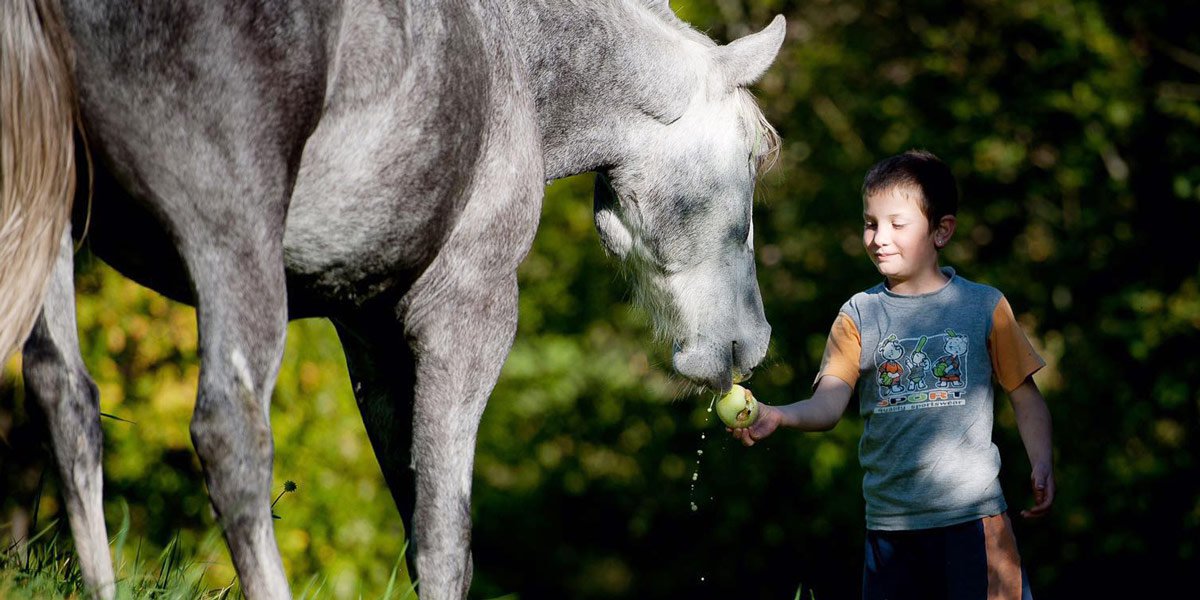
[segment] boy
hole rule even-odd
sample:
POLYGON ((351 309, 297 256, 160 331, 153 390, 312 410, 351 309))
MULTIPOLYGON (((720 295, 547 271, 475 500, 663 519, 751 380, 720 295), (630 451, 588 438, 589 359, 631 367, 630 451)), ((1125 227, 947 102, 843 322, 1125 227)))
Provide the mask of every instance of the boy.
POLYGON ((939 268, 938 253, 955 233, 957 201, 956 184, 947 166, 931 153, 913 150, 877 163, 864 180, 864 246, 885 282, 851 298, 841 309, 832 327, 812 398, 784 406, 761 405, 759 418, 753 427, 731 432, 748 447, 784 426, 807 431, 826 431, 838 422, 856 388, 865 427, 859 447, 867 525, 863 587, 864 599, 1029 598, 999 482, 1000 455, 991 440, 993 415, 993 374, 1010 396, 1022 439, 1031 463, 1035 506, 1021 512, 1026 519, 1040 517, 1049 510, 1055 495, 1051 450, 1051 422, 1048 409, 1031 375, 1044 365, 1014 320, 1012 310, 999 290, 959 278, 952 268, 939 268))

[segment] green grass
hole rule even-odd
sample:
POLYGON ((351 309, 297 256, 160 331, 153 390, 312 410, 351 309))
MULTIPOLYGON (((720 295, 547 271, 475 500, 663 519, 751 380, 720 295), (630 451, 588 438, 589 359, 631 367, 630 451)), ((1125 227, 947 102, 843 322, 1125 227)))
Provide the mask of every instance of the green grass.
MULTIPOLYGON (((41 530, 28 541, 24 557, 15 543, 5 549, 0 558, 0 597, 19 599, 64 598, 87 598, 74 548, 65 536, 67 528, 63 522, 55 521, 41 530)), ((178 535, 155 558, 143 556, 139 542, 132 562, 122 561, 115 566, 117 579, 116 598, 124 600, 173 600, 178 599, 231 600, 243 597, 235 580, 223 587, 214 589, 203 583, 208 565, 191 560, 178 535)), ((128 532, 127 520, 112 542, 115 556, 123 556, 128 532)))
MULTIPOLYGON (((802 583, 797 589, 796 593, 793 600, 802 600, 802 593, 804 587, 802 583)), ((809 600, 815 600, 815 593, 810 587, 809 592, 809 600)))
MULTIPOLYGON (((195 556, 212 554, 202 551, 223 541, 215 533, 202 542, 200 548, 185 548, 178 535, 154 558, 143 556, 140 541, 133 553, 133 561, 118 560, 116 566, 116 599, 121 600, 236 600, 244 597, 236 579, 221 587, 212 587, 205 579, 212 564, 195 560, 195 556)), ((25 553, 14 543, 0 551, 0 598, 16 600, 69 599, 88 599, 73 546, 66 537, 67 528, 64 522, 55 521, 38 531, 25 545, 25 553)), ((391 576, 380 600, 416 600, 416 594, 413 584, 396 581, 405 557, 402 552, 391 572, 391 576)), ((332 593, 324 587, 324 577, 315 574, 303 585, 293 585, 297 599, 316 600, 332 597, 332 593)), ((128 542, 129 521, 127 510, 121 527, 112 541, 113 555, 119 557, 126 556, 125 547, 128 542)))

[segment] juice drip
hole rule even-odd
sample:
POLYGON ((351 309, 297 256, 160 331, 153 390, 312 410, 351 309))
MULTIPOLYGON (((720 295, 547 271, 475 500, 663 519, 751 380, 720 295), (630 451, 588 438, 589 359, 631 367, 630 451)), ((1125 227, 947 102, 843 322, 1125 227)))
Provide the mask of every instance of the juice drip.
MULTIPOLYGON (((699 507, 695 500, 695 487, 699 477, 700 465, 700 460, 703 454, 703 449, 697 449, 697 457, 695 469, 692 475, 690 492, 689 497, 690 508, 692 512, 698 511, 699 507)), ((711 415, 714 406, 718 396, 714 394, 706 411, 711 415)), ((703 445, 706 435, 703 431, 700 436, 702 446, 703 445)))
MULTIPOLYGON (((698 511, 699 507, 695 499, 696 486, 699 478, 701 459, 704 453, 703 448, 698 448, 696 452, 697 457, 695 467, 691 479, 691 484, 689 496, 690 509, 694 513, 698 511)), ((718 396, 714 394, 706 413, 711 414, 718 396)), ((706 439, 706 433, 702 431, 700 435, 700 444, 702 447, 706 439)), ((700 573, 698 581, 702 584, 706 584, 706 576, 700 573)))

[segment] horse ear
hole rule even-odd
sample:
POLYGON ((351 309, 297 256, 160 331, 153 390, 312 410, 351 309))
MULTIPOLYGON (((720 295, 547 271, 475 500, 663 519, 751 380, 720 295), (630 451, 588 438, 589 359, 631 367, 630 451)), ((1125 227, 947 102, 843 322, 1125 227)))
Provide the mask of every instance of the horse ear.
POLYGON ((594 220, 602 245, 606 251, 622 260, 626 258, 632 248, 633 242, 631 233, 618 216, 616 210, 616 196, 605 174, 597 172, 595 177, 594 192, 594 220))
POLYGON ((748 86, 756 82, 763 75, 773 62, 784 39, 786 31, 786 23, 783 15, 777 15, 769 25, 761 31, 743 37, 727 45, 718 47, 714 51, 718 67, 728 80, 732 87, 748 86))

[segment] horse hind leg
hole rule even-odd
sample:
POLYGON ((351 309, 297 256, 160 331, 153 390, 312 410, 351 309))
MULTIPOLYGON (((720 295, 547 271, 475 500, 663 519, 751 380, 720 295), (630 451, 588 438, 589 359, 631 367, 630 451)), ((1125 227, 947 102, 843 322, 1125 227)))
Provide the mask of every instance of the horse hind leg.
POLYGON ((62 236, 59 252, 39 317, 24 347, 23 372, 28 393, 40 406, 46 417, 60 478, 70 526, 79 559, 84 582, 93 596, 108 599, 114 596, 114 573, 109 552, 102 504, 101 431, 97 388, 86 370, 80 354, 74 303, 72 240, 69 229, 62 236))

